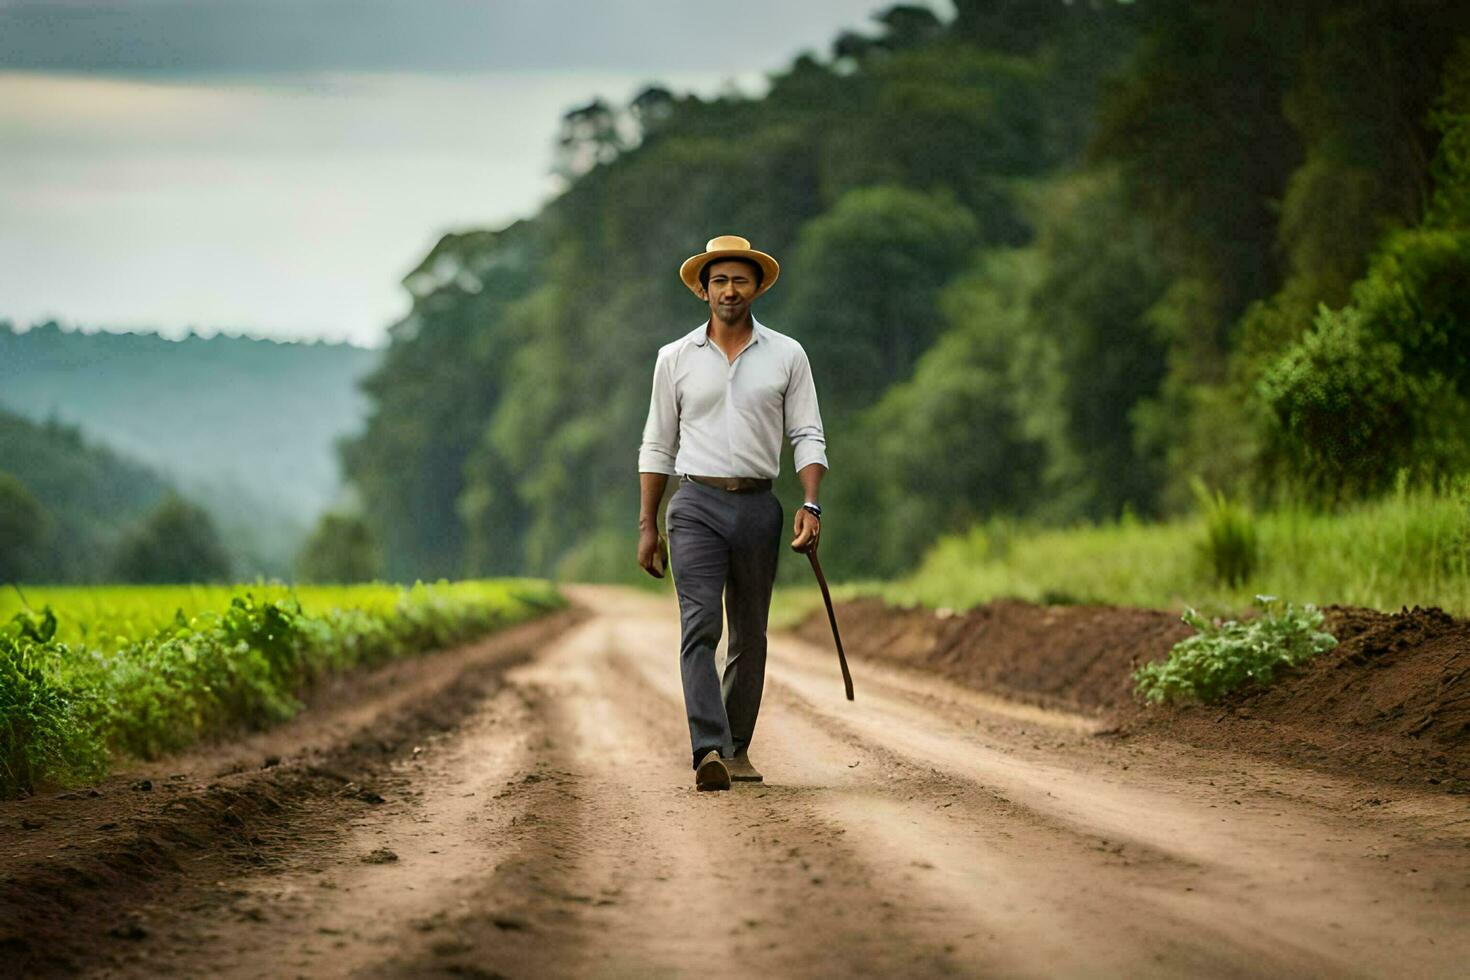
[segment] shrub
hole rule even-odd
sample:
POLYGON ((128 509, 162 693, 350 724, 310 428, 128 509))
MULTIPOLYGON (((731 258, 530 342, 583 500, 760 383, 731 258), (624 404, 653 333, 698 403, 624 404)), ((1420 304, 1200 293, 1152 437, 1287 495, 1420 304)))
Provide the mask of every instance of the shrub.
POLYGON ((1398 469, 1411 464, 1417 423, 1429 406, 1418 380, 1402 369, 1403 352, 1396 343, 1375 337, 1365 325, 1360 311, 1350 306, 1338 312, 1320 310, 1315 327, 1264 372, 1255 391, 1270 420, 1266 441, 1267 454, 1312 498, 1327 501, 1371 495, 1386 489, 1398 469))
POLYGON ((106 763, 105 749, 92 738, 85 719, 88 704, 85 695, 72 691, 57 677, 57 655, 50 645, 56 629, 56 617, 48 610, 41 618, 19 612, 0 633, 0 793, 30 788, 41 774, 59 781, 82 781, 100 774, 106 763))
POLYGON ((1210 702, 1247 684, 1267 685, 1273 681, 1278 671, 1298 665, 1337 645, 1335 637, 1320 630, 1324 617, 1311 603, 1299 609, 1267 595, 1255 597, 1261 615, 1243 623, 1232 620, 1221 623, 1212 623, 1189 608, 1181 618, 1199 632, 1175 645, 1167 659, 1146 664, 1134 673, 1137 694, 1150 702, 1197 701, 1210 702))

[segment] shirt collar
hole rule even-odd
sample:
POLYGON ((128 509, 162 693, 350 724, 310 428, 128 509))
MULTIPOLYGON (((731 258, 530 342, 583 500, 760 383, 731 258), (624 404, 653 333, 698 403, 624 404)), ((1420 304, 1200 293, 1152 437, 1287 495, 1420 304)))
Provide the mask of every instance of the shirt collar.
MULTIPOLYGON (((697 346, 703 347, 709 342, 707 332, 710 322, 706 320, 687 337, 697 346)), ((753 345, 761 340, 767 329, 752 315, 753 332, 750 344, 753 345)))

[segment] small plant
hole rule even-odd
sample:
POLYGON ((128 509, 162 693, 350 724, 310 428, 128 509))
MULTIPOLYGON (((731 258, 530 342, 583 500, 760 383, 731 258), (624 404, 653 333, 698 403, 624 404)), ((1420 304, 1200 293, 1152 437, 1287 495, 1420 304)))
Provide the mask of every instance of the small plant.
POLYGON ((1324 615, 1310 603, 1299 609, 1270 596, 1255 597, 1261 615, 1242 623, 1233 620, 1212 624, 1192 609, 1186 609, 1182 620, 1199 632, 1175 645, 1167 659, 1146 664, 1134 673, 1137 694, 1151 702, 1172 702, 1194 700, 1208 703, 1247 684, 1269 685, 1280 670, 1292 668, 1337 645, 1335 637, 1321 630, 1324 615))
POLYGON ((1220 491, 1210 492, 1197 477, 1192 483, 1192 489, 1205 519, 1206 537, 1200 548, 1203 559, 1217 582, 1232 588, 1243 584, 1255 571, 1259 563, 1260 551, 1257 533, 1251 515, 1245 507, 1230 500, 1220 491))

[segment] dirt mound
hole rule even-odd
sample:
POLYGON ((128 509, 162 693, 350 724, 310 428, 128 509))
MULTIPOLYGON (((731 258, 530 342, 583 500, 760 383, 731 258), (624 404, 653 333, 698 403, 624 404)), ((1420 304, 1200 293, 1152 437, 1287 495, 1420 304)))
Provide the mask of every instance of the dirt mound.
POLYGON ((1217 703, 1166 709, 1132 707, 1122 721, 1129 730, 1161 732, 1208 744, 1219 744, 1256 753, 1282 756, 1320 768, 1364 772, 1396 782, 1425 782, 1470 791, 1470 622, 1457 620, 1437 608, 1404 610, 1393 615, 1352 608, 1327 608, 1326 629, 1340 640, 1338 647, 1321 655, 1272 687, 1241 690, 1217 703))
MULTIPOLYGON (((1193 631, 1172 614, 1152 610, 1097 606, 1043 606, 1016 600, 998 600, 958 615, 945 610, 894 608, 874 599, 864 599, 839 605, 838 618, 846 648, 852 653, 934 670, 957 682, 1018 700, 1099 716, 1132 703, 1132 683, 1128 676, 1137 665, 1167 654, 1172 645, 1193 631)), ((824 611, 804 621, 798 632, 810 642, 829 645, 833 642, 824 611)))
MULTIPOLYGON (((1470 624, 1436 609, 1414 609, 1392 614, 1347 607, 1327 608, 1327 627, 1340 645, 1267 688, 1241 691, 1216 704, 1160 708, 1139 704, 1133 697, 1132 671, 1144 662, 1165 657, 1174 643, 1193 632, 1169 612, 1100 606, 1045 606, 1003 599, 957 615, 944 610, 891 608, 874 599, 843 603, 838 612, 846 645, 855 654, 932 670, 965 685, 1025 701, 1073 710, 1112 720, 1118 734, 1172 737, 1205 746, 1245 751, 1286 762, 1398 782, 1429 782, 1457 791, 1470 790, 1470 624)), ((831 644, 825 614, 819 612, 804 622, 798 632, 811 642, 831 644)))

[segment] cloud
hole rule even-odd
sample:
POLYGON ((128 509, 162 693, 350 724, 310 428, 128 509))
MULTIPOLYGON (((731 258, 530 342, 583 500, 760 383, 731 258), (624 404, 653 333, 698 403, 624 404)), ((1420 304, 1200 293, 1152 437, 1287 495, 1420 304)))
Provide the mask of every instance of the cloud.
POLYGON ((888 4, 871 0, 743 0, 738 5, 704 5, 682 0, 625 0, 615 3, 574 0, 125 0, 110 3, 24 0, 0 4, 0 69, 116 74, 291 73, 318 71, 383 71, 438 72, 578 69, 591 70, 692 70, 746 74, 753 68, 768 69, 806 47, 824 52, 839 26, 857 26, 888 4))
MULTIPOLYGON (((555 71, 457 74, 373 73, 270 76, 272 84, 0 73, 0 269, 5 270, 0 318, 31 324, 50 318, 112 329, 230 331, 262 336, 344 338, 371 345, 382 342, 384 327, 408 311, 400 281, 445 231, 495 227, 528 215, 556 188, 548 173, 557 123, 564 108, 595 94, 624 101, 643 80, 639 74, 555 71)), ((675 72, 660 76, 680 91, 716 88, 719 77, 675 72)))

